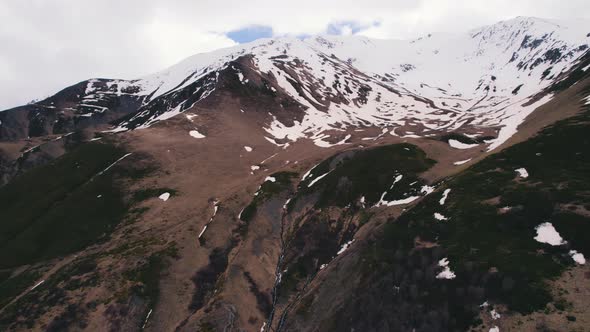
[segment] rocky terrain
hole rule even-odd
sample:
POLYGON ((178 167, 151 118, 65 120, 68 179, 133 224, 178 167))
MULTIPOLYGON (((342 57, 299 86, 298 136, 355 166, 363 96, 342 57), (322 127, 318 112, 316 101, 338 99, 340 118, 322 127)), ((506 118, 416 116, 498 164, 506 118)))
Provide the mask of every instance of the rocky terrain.
POLYGON ((375 40, 362 37, 325 37, 265 39, 189 58, 161 72, 133 80, 95 78, 67 88, 44 100, 0 112, 0 330, 33 331, 481 331, 586 331, 590 323, 590 272, 585 261, 590 252, 586 239, 590 234, 590 139, 585 135, 590 125, 590 31, 586 22, 566 22, 520 17, 458 35, 432 34, 411 41, 375 40))

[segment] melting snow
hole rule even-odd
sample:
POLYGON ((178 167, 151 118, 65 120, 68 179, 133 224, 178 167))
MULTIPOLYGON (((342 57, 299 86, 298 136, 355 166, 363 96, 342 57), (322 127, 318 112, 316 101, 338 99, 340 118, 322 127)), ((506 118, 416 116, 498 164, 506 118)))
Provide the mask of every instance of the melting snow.
POLYGON ((195 114, 187 114, 185 115, 187 119, 191 122, 193 122, 193 118, 198 116, 195 114))
POLYGON ((170 193, 167 192, 162 194, 159 196, 159 200, 160 199, 164 201, 167 201, 170 197, 170 193))
POLYGON ((265 183, 267 181, 273 182, 276 182, 276 178, 271 176, 267 176, 265 179, 265 183))
POLYGON ((45 280, 42 280, 40 281, 36 284, 30 289, 32 291, 33 290, 45 282, 45 280))
POLYGON ((534 239, 539 242, 544 243, 551 244, 549 245, 555 246, 562 245, 566 243, 559 234, 551 223, 546 222, 539 225, 535 228, 537 233, 537 235, 534 239))
POLYGON ((455 162, 452 164, 459 166, 457 165, 462 165, 470 161, 471 161, 472 158, 471 158, 464 160, 455 162))
POLYGON ((435 277, 438 279, 454 279, 456 276, 454 272, 450 270, 448 258, 445 257, 438 262, 439 267, 443 267, 443 271, 442 271, 435 277))
POLYGON ((304 181, 308 176, 312 175, 311 172, 320 164, 318 164, 314 166, 304 174, 301 180, 302 181, 304 181))
POLYGON ((458 140, 450 139, 448 142, 449 145, 454 148, 459 149, 469 149, 477 146, 480 144, 466 144, 459 141, 458 140))
POLYGON ((244 148, 247 152, 251 152, 253 149, 249 146, 244 146, 244 148))
POLYGON ((349 241, 342 245, 342 246, 338 252, 337 251, 337 255, 339 255, 346 251, 349 247, 354 241, 354 239, 353 239, 349 241))
POLYGON ((144 323, 142 327, 143 330, 147 324, 148 321, 152 313, 152 310, 154 309, 150 309, 144 321, 144 323))
POLYGON ((191 136, 195 138, 204 138, 205 136, 197 131, 198 130, 192 130, 189 132, 190 136, 191 136))
POLYGON ((491 317, 493 320, 497 320, 497 319, 501 318, 501 315, 494 309, 493 308, 490 312, 491 317))
POLYGON ((524 168, 520 168, 515 170, 519 175, 520 177, 524 178, 528 178, 529 175, 526 169, 524 168))
POLYGON ((577 264, 584 265, 586 261, 584 255, 581 253, 579 253, 575 250, 571 250, 570 249, 569 254, 572 258, 577 264))
POLYGON ((309 183, 308 186, 309 187, 313 186, 314 184, 326 176, 330 173, 330 171, 316 178, 309 183))
POLYGON ((132 154, 133 153, 128 153, 126 154, 114 162, 102 171, 97 174, 98 177, 107 171, 111 168, 116 164, 125 158, 132 154))
POLYGON ((443 215, 439 213, 434 213, 434 218, 440 221, 444 221, 449 219, 443 215))
POLYGON ((498 332, 500 331, 498 327, 497 326, 493 326, 493 327, 489 329, 489 332, 498 332))
POLYGON ((427 195, 431 193, 435 190, 435 189, 436 188, 431 186, 426 185, 422 186, 421 191, 423 194, 424 192, 426 196, 427 195))
POLYGON ((204 226, 198 236, 198 239, 200 239, 207 229, 208 228, 208 224, 204 226))
POLYGON ((252 171, 259 170, 260 168, 260 166, 254 165, 253 165, 250 167, 252 171))
POLYGON ((449 193, 450 193, 451 189, 445 189, 443 193, 442 197, 439 201, 440 205, 444 205, 449 193))

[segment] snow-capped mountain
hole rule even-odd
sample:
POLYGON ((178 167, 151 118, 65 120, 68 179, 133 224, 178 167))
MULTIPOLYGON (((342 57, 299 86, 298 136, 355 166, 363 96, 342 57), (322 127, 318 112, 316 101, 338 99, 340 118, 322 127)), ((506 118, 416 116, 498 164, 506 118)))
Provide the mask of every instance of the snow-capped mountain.
POLYGON ((432 34, 413 40, 376 40, 357 36, 266 39, 191 57, 158 73, 132 80, 96 78, 71 86, 44 100, 0 112, 0 330, 14 331, 350 331, 482 331, 585 330, 588 322, 588 265, 590 154, 590 36, 583 22, 561 22, 530 18, 518 18, 460 34, 432 34))
MULTIPOLYGON (((303 138, 312 138, 318 146, 330 146, 330 131, 362 126, 379 126, 393 135, 413 137, 428 137, 444 132, 460 131, 472 138, 481 137, 487 139, 489 150, 494 149, 516 132, 516 128, 531 111, 552 97, 545 89, 571 69, 588 50, 589 36, 581 27, 585 22, 562 22, 520 17, 458 35, 432 34, 413 40, 375 40, 360 36, 346 37, 326 36, 303 39, 287 38, 265 39, 205 54, 197 54, 163 71, 135 80, 115 80, 93 79, 82 83, 85 87, 75 101, 57 109, 62 112, 69 110, 78 118, 102 116, 109 108, 108 100, 127 98, 125 113, 129 115, 119 122, 113 131, 142 128, 172 117, 188 109, 220 87, 220 76, 232 77, 241 83, 243 89, 262 87, 281 100, 288 99, 298 105, 300 114, 288 117, 273 112, 266 126, 269 141, 281 144, 303 138)), ((56 109, 55 101, 50 98, 37 104, 37 113, 56 109)))

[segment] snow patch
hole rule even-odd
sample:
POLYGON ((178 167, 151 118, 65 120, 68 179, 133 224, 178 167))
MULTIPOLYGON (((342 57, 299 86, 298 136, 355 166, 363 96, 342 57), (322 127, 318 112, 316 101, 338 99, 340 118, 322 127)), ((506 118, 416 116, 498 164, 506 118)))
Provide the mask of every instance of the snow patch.
POLYGON ((524 168, 519 168, 515 170, 521 178, 528 178, 529 175, 526 169, 524 168))
POLYGON ((157 197, 163 201, 167 201, 170 197, 171 196, 170 193, 166 192, 162 194, 159 197, 157 197))
POLYGON ((244 148, 247 152, 251 152, 253 149, 249 146, 244 146, 244 148))
POLYGON ((42 280, 40 281, 33 286, 30 290, 32 291, 33 290, 45 282, 45 280, 42 280))
POLYGON ((586 261, 584 255, 581 253, 579 253, 575 250, 571 250, 570 249, 569 254, 572 258, 577 264, 584 265, 586 261))
POLYGON ((557 246, 562 245, 568 243, 563 240, 559 233, 556 230, 552 224, 548 222, 546 222, 539 225, 535 228, 537 235, 534 239, 539 242, 549 244, 553 246, 557 246))
POLYGON ((343 244, 337 253, 337 255, 339 255, 346 251, 354 241, 354 239, 351 240, 343 244))
POLYGON ((442 270, 436 277, 438 279, 453 279, 456 277, 455 273, 451 270, 449 266, 449 262, 448 258, 445 257, 438 262, 438 265, 443 268, 443 272, 442 270))
POLYGON ((200 138, 204 138, 205 136, 197 131, 198 130, 191 130, 189 133, 189 135, 193 137, 198 139, 200 138))
POLYGON ((501 315, 494 309, 493 308, 490 312, 491 317, 493 320, 497 320, 497 319, 501 318, 501 315))
POLYGON ((439 213, 434 213, 434 218, 440 221, 445 221, 449 219, 443 215, 439 213))
POLYGON ((459 161, 457 161, 453 163, 453 164, 457 166, 462 165, 472 160, 472 158, 470 158, 465 160, 459 161))
POLYGON ((308 187, 311 187, 317 182, 329 174, 331 171, 328 172, 318 177, 311 181, 308 185, 308 187))
POLYGON ((443 193, 442 197, 439 201, 440 206, 441 205, 444 205, 449 193, 450 193, 451 189, 445 189, 443 193))
POLYGON ((453 139, 449 139, 448 144, 452 147, 458 149, 469 149, 477 146, 480 144, 469 144, 463 143, 457 140, 453 139))

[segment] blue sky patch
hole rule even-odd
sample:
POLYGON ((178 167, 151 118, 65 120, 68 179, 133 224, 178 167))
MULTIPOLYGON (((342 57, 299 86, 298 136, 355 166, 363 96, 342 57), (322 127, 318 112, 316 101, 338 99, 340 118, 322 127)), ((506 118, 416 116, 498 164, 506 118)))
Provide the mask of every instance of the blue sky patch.
POLYGON ((353 21, 341 21, 337 22, 331 23, 327 26, 326 33, 330 35, 341 35, 348 31, 354 34, 367 29, 371 27, 379 26, 380 24, 379 22, 375 22, 368 24, 364 24, 359 22, 353 21))
POLYGON ((253 41, 257 39, 264 38, 268 38, 273 36, 273 29, 269 26, 256 25, 254 26, 250 26, 243 28, 231 31, 225 34, 227 37, 238 43, 245 43, 253 41))

